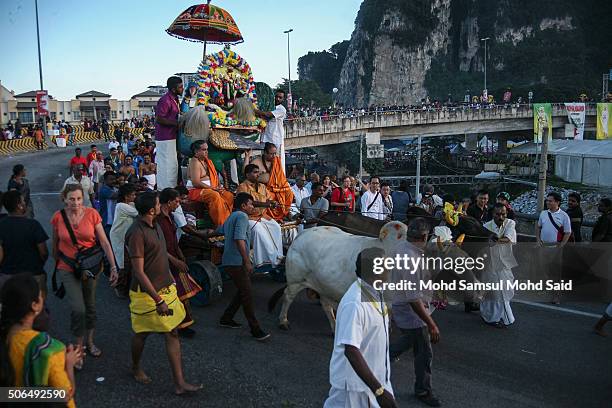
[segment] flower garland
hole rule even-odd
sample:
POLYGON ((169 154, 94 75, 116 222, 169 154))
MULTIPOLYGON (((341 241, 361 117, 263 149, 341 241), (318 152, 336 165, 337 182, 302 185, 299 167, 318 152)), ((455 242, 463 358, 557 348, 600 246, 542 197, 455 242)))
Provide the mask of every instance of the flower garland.
POLYGON ((217 53, 208 55, 200 65, 198 71, 199 72, 197 101, 198 105, 207 105, 210 103, 215 103, 220 106, 225 104, 225 94, 229 93, 234 96, 238 91, 244 94, 255 103, 257 99, 255 89, 255 85, 251 68, 247 62, 233 50, 223 49, 217 53))

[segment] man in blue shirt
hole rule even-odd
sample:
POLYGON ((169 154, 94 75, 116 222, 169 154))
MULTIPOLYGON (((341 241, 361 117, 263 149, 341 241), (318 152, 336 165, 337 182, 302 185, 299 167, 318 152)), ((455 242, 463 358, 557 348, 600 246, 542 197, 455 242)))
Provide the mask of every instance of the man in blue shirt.
POLYGON ((113 223, 118 194, 118 190, 116 186, 116 174, 112 171, 107 171, 103 177, 104 184, 99 191, 100 211, 103 227, 108 237, 113 223))
POLYGON ((224 234, 224 250, 222 260, 223 269, 230 275, 237 288, 237 292, 220 319, 220 327, 238 328, 242 326, 233 320, 236 313, 241 306, 250 327, 251 333, 256 340, 261 341, 265 340, 271 336, 261 329, 255 315, 251 287, 250 274, 254 271, 249 255, 250 243, 249 216, 255 212, 252 195, 246 193, 238 193, 234 200, 234 211, 224 223, 216 231, 224 234))

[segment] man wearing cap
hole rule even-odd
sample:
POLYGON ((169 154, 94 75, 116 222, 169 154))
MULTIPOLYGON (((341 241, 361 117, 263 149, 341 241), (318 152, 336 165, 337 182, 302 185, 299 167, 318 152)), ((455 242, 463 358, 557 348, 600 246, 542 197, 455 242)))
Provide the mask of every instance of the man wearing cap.
MULTIPOLYGON (((504 191, 502 191, 497 195, 496 199, 496 203, 502 203, 506 207, 507 213, 505 218, 508 219, 514 220, 515 218, 515 214, 510 203, 510 194, 504 191)), ((490 209, 489 214, 489 219, 493 219, 493 217, 494 207, 490 209)))

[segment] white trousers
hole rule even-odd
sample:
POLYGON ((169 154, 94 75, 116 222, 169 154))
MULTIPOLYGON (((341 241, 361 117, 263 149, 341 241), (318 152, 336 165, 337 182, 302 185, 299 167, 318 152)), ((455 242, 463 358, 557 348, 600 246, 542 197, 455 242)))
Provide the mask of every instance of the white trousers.
POLYGON ((157 189, 162 190, 165 188, 175 188, 177 183, 178 173, 178 166, 176 144, 176 140, 169 140, 165 141, 156 141, 156 153, 157 175, 157 189))
POLYGON ((275 221, 262 218, 259 221, 249 220, 249 226, 251 233, 252 245, 254 256, 253 265, 258 267, 264 264, 269 264, 276 266, 279 262, 279 257, 283 257, 283 240, 281 226, 275 221))
POLYGON ((324 404, 324 408, 379 408, 379 405, 376 399, 372 397, 366 392, 350 391, 331 387, 329 395, 324 404))

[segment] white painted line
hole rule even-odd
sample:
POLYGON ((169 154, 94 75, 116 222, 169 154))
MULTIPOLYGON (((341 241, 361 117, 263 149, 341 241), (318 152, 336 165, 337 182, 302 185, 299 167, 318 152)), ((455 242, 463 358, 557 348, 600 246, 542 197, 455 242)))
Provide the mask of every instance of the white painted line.
POLYGON ((600 318, 603 314, 597 314, 576 310, 557 306, 540 303, 528 301, 520 300, 514 300, 511 302, 519 303, 536 307, 562 312, 578 315, 586 316, 596 318, 600 318))

